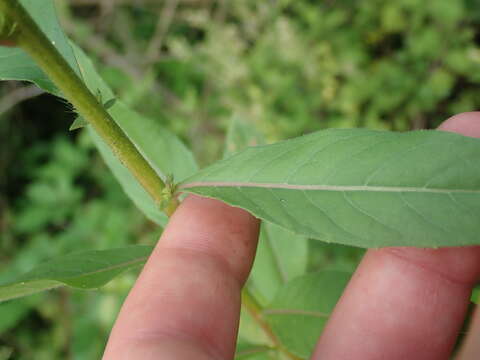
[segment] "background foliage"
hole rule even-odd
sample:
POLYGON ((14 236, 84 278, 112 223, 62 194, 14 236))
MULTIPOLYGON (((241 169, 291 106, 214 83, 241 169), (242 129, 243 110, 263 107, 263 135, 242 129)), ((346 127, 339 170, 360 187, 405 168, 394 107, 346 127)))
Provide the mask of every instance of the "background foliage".
MULTIPOLYGON (((434 127, 452 114, 476 109, 480 101, 473 93, 480 80, 478 69, 480 61, 480 6, 473 0, 430 2, 418 0, 323 1, 295 0, 260 1, 246 0, 107 0, 57 0, 59 15, 68 34, 97 61, 97 69, 124 102, 175 132, 192 148, 200 164, 205 165, 222 156, 232 119, 271 142, 330 127, 362 127, 399 130, 434 127)), ((4 280, 52 256, 82 249, 103 249, 131 244, 154 244, 161 231, 133 207, 101 160, 86 132, 67 133, 74 116, 62 102, 26 84, 13 82, 0 84, 0 280, 4 280)), ((98 359, 114 318, 136 275, 130 271, 97 292, 55 291, 0 305, 0 359, 98 359)), ((361 254, 360 250, 303 239, 303 245, 295 249, 299 263, 288 263, 281 240, 263 244, 250 286, 260 299, 276 304, 274 296, 284 283, 294 289, 297 283, 309 283, 311 276, 301 274, 325 270, 336 271, 342 279, 354 268, 361 254), (268 263, 283 264, 283 272, 270 275, 268 263)), ((245 312, 240 337, 242 347, 249 343, 262 343, 262 334, 245 312)), ((265 228, 271 239, 281 239, 276 228, 265 228)), ((302 349, 299 339, 289 338, 287 342, 302 349)), ((272 326, 279 322, 271 311, 272 326)), ((322 304, 327 312, 332 304, 322 304)))

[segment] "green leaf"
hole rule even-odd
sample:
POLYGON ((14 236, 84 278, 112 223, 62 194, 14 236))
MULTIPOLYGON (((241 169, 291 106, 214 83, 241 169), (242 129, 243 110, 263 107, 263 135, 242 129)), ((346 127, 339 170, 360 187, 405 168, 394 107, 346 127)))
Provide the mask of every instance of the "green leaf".
POLYGON ((235 360, 268 360, 273 358, 268 354, 272 352, 272 349, 264 345, 247 343, 243 342, 238 342, 235 355, 235 360))
POLYGON ((403 133, 357 129, 331 129, 271 145, 250 148, 202 170, 179 185, 179 191, 190 192, 219 199, 247 210, 257 216, 305 236, 327 241, 363 247, 403 246, 435 247, 480 244, 480 222, 477 215, 480 211, 480 168, 477 164, 480 157, 480 140, 442 131, 418 131, 403 133))
POLYGON ((78 116, 71 125, 69 129, 71 131, 79 129, 84 127, 88 125, 88 123, 82 116, 78 116))
POLYGON ((261 228, 259 241, 254 265, 250 276, 248 285, 259 301, 264 305, 272 301, 278 290, 287 282, 297 276, 305 274, 308 260, 308 242, 306 238, 295 234, 275 224, 263 221, 261 228))
POLYGON ((87 251, 66 255, 62 257, 51 260, 39 266, 19 277, 15 281, 0 285, 0 301, 12 299, 59 287, 65 285, 76 288, 85 289, 92 289, 102 286, 121 273, 129 269, 142 265, 147 259, 152 250, 152 246, 130 246, 130 247, 97 251, 87 251))
MULTIPOLYGON (((157 120, 143 116, 133 111, 120 101, 117 100, 106 105, 111 106, 109 111, 113 118, 156 171, 165 181, 169 175, 173 175, 176 181, 180 180, 196 172, 198 168, 192 154, 178 138, 163 127, 157 120)), ((89 129, 90 134, 108 166, 112 171, 126 193, 143 213, 153 221, 162 226, 166 225, 167 217, 158 207, 150 196, 124 166, 120 162, 98 136, 96 136, 93 130, 89 129)), ((82 50, 74 45, 72 45, 86 84, 92 92, 99 93, 102 98, 112 98, 113 94, 111 90, 100 77, 94 68, 92 63, 82 50)))
POLYGON ((235 153, 248 147, 256 146, 265 144, 265 140, 264 136, 255 129, 254 124, 250 124, 245 122, 241 120, 238 116, 235 115, 231 117, 227 130, 225 142, 224 157, 227 157, 235 153))
POLYGON ((87 128, 92 139, 105 162, 116 178, 124 191, 137 207, 139 209, 145 214, 145 216, 157 224, 163 227, 167 224, 168 219, 164 212, 160 210, 151 197, 130 172, 127 168, 120 163, 111 150, 95 132, 92 128, 87 128))
POLYGON ((472 293, 470 299, 470 301, 478 305, 480 304, 480 287, 477 285, 474 289, 473 287, 472 293))
MULTIPOLYGON (((248 282, 249 289, 261 304, 265 305, 271 301, 280 287, 286 282, 294 277, 301 275, 305 272, 308 259, 307 255, 308 247, 307 239, 272 223, 263 220, 254 264, 248 282)), ((231 117, 226 136, 224 157, 248 147, 265 144, 265 139, 253 126, 235 115, 231 117)))
POLYGON ((0 333, 6 333, 10 329, 17 325, 24 317, 26 317, 29 311, 40 303, 42 299, 42 296, 32 296, 19 300, 10 302, 0 303, 0 333))
POLYGON ((295 279, 286 284, 278 293, 276 297, 269 307, 264 310, 264 314, 273 331, 284 346, 291 352, 303 358, 309 358, 332 310, 340 297, 350 277, 349 273, 333 271, 326 271, 319 273, 312 273, 295 279))
MULTIPOLYGON (((111 90, 99 76, 90 60, 81 49, 70 43, 63 33, 56 17, 54 5, 51 0, 38 1, 34 0, 24 0, 22 3, 45 33, 56 45, 59 51, 69 63, 81 76, 92 93, 97 95, 101 99, 109 99, 104 104, 114 119, 160 176, 165 179, 170 175, 174 176, 175 181, 179 181, 195 173, 198 168, 192 153, 185 147, 177 137, 162 127, 159 121, 141 116, 116 100, 111 90)), ((104 144, 102 140, 94 136, 94 141, 115 175, 128 195, 140 209, 152 220, 161 225, 165 224, 167 218, 137 181, 104 144)), ((33 82, 47 91, 60 96, 56 88, 38 67, 22 50, 15 48, 0 47, 0 58, 8 59, 0 62, 0 79, 7 80, 24 80, 33 82)), ((86 122, 81 118, 77 118, 69 129, 73 130, 85 126, 86 122)))
MULTIPOLYGON (((30 0, 23 3, 50 39, 55 42, 59 51, 79 73, 92 93, 97 94, 102 99, 110 99, 103 104, 109 111, 114 119, 158 173, 164 180, 169 175, 174 175, 175 181, 179 181, 192 174, 197 170, 197 165, 191 152, 179 141, 177 137, 162 127, 159 121, 141 116, 116 100, 111 90, 99 76, 88 57, 77 47, 66 39, 56 18, 53 2, 49 0, 43 1, 30 0)), ((137 181, 117 159, 98 137, 94 137, 94 141, 110 167, 128 195, 140 209, 152 220, 161 225, 165 224, 167 218, 137 181)), ((0 58, 8 58, 8 61, 0 61, 0 79, 11 80, 27 80, 35 83, 49 92, 61 96, 51 82, 29 57, 19 49, 0 47, 0 58)), ((71 124, 70 131, 87 125, 86 121, 79 117, 71 124)))
POLYGON ((119 101, 109 110, 114 119, 122 128, 128 136, 161 177, 166 180, 169 175, 173 175, 175 181, 180 181, 195 173, 198 168, 192 154, 176 136, 161 126, 157 120, 142 116, 130 109, 119 101))
POLYGON ((109 100, 104 103, 104 106, 106 110, 110 109, 116 102, 116 98, 113 98, 109 100))
MULTIPOLYGON (((130 139, 164 180, 172 173, 176 181, 180 181, 195 173, 198 168, 195 160, 192 154, 176 136, 164 128, 158 120, 142 116, 129 108, 117 99, 110 107, 109 112, 115 121, 124 131, 130 139)), ((72 45, 80 68, 87 87, 94 93, 99 93, 102 99, 108 99, 113 97, 113 93, 96 71, 92 63, 82 50, 76 46, 72 45)))
POLYGON ((240 313, 240 321, 238 335, 237 343, 248 344, 253 344, 261 346, 266 346, 272 342, 269 337, 259 325, 257 320, 253 317, 251 312, 247 310, 246 306, 242 306, 240 313))
MULTIPOLYGON (((56 95, 60 95, 58 89, 26 53, 22 49, 11 47, 0 47, 0 80, 20 80, 31 81, 41 88, 56 95)), ((56 15, 54 4, 52 0, 19 0, 27 10, 42 30, 52 42, 74 70, 78 72, 78 67, 73 53, 68 41, 59 24, 56 15)))

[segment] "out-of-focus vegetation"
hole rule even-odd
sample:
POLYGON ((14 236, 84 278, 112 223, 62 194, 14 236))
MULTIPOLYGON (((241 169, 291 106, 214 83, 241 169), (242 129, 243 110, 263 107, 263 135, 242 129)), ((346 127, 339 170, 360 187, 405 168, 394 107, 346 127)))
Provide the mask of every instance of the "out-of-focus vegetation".
MULTIPOLYGON (((434 127, 452 114, 477 109, 480 101, 475 92, 480 82, 480 4, 471 0, 445 1, 397 0, 385 1, 321 0, 294 0, 259 1, 249 0, 58 0, 59 15, 68 34, 95 59, 99 70, 121 99, 142 113, 156 119, 176 133, 191 147, 202 166, 220 157, 224 151, 226 129, 232 118, 238 119, 262 134, 271 142, 328 127, 363 127, 399 130, 434 127)), ((135 209, 106 168, 85 132, 67 132, 74 115, 58 100, 22 83, 1 83, 0 90, 0 279, 4 280, 52 256, 86 248, 102 249, 134 243, 154 243, 160 232, 135 209)), ((136 275, 128 272, 98 292, 56 291, 0 305, 0 359, 98 359, 115 316, 136 275)), ((310 241, 309 246, 309 271, 328 269, 352 270, 361 254, 360 250, 310 241)))

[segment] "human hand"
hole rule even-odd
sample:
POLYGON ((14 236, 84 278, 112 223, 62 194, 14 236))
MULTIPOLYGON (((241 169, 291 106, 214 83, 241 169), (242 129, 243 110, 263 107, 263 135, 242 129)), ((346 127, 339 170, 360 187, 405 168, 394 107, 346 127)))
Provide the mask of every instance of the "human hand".
MULTIPOLYGON (((217 201, 190 195, 178 208, 123 306, 110 337, 103 360, 134 360, 173 359, 178 360, 233 359, 240 309, 240 292, 252 266, 258 235, 259 222, 246 212, 217 201)), ((480 247, 428 249, 410 248, 388 248, 368 251, 336 307, 318 343, 312 359, 333 360, 355 359, 359 360, 396 359, 440 360, 449 358, 467 310, 471 290, 480 275, 480 247)), ((480 138, 480 113, 463 113, 443 122, 440 129, 480 138)), ((471 359, 467 353, 474 352, 477 341, 468 340, 468 344, 461 355, 463 360, 471 359)))

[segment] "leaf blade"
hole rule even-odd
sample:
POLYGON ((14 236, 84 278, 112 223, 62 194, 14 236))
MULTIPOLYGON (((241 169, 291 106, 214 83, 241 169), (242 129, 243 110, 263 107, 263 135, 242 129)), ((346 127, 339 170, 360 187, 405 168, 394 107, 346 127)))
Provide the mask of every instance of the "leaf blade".
POLYGON ((161 125, 158 120, 148 117, 143 116, 131 109, 119 100, 113 98, 113 94, 111 90, 99 75, 93 65, 91 61, 79 47, 72 45, 76 57, 85 82, 92 93, 99 93, 102 99, 115 99, 114 101, 106 101, 110 106, 108 110, 115 121, 122 129, 160 176, 164 179, 170 174, 174 175, 176 181, 180 181, 191 175, 197 171, 198 167, 193 155, 177 137, 161 125))
POLYGON ((256 299, 260 301, 263 306, 272 301, 279 289, 288 281, 297 276, 304 274, 307 268, 308 256, 308 242, 306 238, 291 232, 275 224, 263 221, 261 227, 260 236, 254 263, 248 282, 249 289, 256 295, 256 299))
POLYGON ((150 220, 161 226, 165 226, 168 220, 167 216, 161 211, 144 188, 139 183, 126 167, 121 164, 112 151, 91 128, 87 128, 92 139, 106 164, 117 180, 126 194, 132 201, 145 215, 150 220))
POLYGON ((474 215, 474 211, 480 211, 480 169, 472 165, 480 155, 480 143, 478 139, 468 138, 457 134, 435 131, 420 131, 400 134, 382 131, 333 129, 320 132, 276 144, 247 149, 230 158, 215 164, 188 179, 179 186, 179 190, 215 198, 250 211, 255 215, 305 236, 327 241, 363 247, 400 246, 418 246, 433 247, 479 244, 480 225, 474 215), (463 234, 460 238, 452 234, 463 234))
POLYGON ((92 289, 102 286, 118 275, 125 271, 140 265, 146 261, 153 248, 150 246, 141 246, 139 245, 123 248, 95 251, 87 251, 66 255, 63 257, 51 260, 38 266, 34 269, 17 278, 15 281, 0 285, 0 302, 28 295, 66 285, 72 287, 82 289, 92 289))
POLYGON ((349 280, 351 274, 338 271, 326 271, 319 273, 311 273, 291 280, 279 291, 273 301, 263 313, 275 334, 283 345, 292 353, 303 358, 308 358, 313 350, 318 338, 322 331, 335 305, 349 280))
POLYGON ((258 360, 271 359, 270 353, 273 352, 271 348, 265 345, 259 344, 253 344, 239 341, 237 344, 235 356, 235 360, 246 359, 254 360, 258 360))
MULTIPOLYGON (((249 290, 262 305, 267 305, 274 297, 279 288, 287 281, 305 272, 308 260, 308 244, 307 239, 270 222, 262 221, 255 260, 248 281, 249 290)), ((264 136, 255 129, 254 124, 250 124, 235 114, 230 119, 225 142, 224 158, 251 146, 262 145, 266 143, 264 136)))

